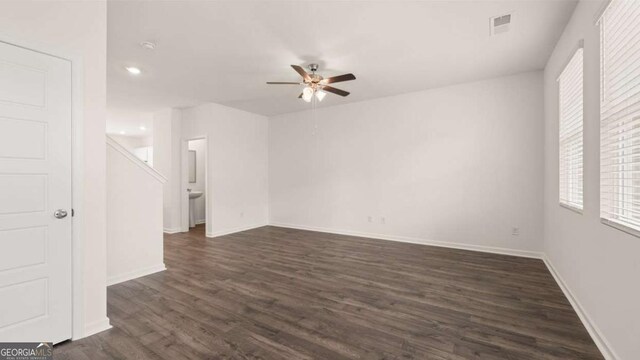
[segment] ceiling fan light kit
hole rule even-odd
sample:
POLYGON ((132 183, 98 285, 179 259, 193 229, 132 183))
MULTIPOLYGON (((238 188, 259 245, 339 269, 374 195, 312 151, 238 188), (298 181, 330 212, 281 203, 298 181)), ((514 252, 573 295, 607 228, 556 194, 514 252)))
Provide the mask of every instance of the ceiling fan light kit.
POLYGON ((302 99, 307 102, 310 102, 314 93, 314 90, 310 87, 308 86, 304 88, 302 92, 302 99))
POLYGON ((315 95, 318 100, 321 101, 323 100, 327 93, 321 89, 317 89, 319 90, 316 90, 315 95))
POLYGON ((312 74, 307 73, 303 68, 297 65, 290 65, 302 78, 303 82, 266 82, 270 85, 303 85, 305 86, 302 92, 298 97, 310 103, 314 95, 320 102, 324 99, 328 92, 344 97, 349 95, 349 92, 339 89, 333 87, 328 85, 333 83, 346 81, 355 80, 355 76, 351 73, 332 77, 326 79, 316 73, 319 67, 319 64, 310 64, 308 67, 312 74))

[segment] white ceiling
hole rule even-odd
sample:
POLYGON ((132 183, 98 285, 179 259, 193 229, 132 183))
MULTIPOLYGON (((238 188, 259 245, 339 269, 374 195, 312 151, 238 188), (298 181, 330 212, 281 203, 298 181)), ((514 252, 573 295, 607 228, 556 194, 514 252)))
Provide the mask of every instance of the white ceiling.
POLYGON ((542 69, 576 4, 575 0, 495 1, 391 1, 260 1, 256 2, 184 1, 109 1, 108 6, 108 106, 111 120, 123 121, 124 117, 115 115, 154 111, 165 107, 185 107, 207 102, 213 102, 264 115, 271 115, 308 109, 310 105, 297 98, 301 87, 266 85, 265 81, 297 81, 300 77, 291 69, 290 64, 306 65, 312 62, 320 63, 320 74, 325 77, 350 72, 356 74, 357 80, 334 85, 353 93, 345 99, 329 94, 320 106, 329 106, 538 69, 542 69), (512 31, 493 37, 489 36, 489 17, 512 13, 512 31), (139 77, 128 74, 124 66, 139 66, 143 72, 139 77), (153 41, 158 45, 152 52, 138 46, 141 41, 153 41))

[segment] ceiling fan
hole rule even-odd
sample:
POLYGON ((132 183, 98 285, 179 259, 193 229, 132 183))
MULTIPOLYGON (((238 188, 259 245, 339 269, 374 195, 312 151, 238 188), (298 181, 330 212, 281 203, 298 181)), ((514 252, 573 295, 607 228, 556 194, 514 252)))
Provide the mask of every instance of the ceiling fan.
POLYGON ((325 78, 315 73, 319 69, 319 64, 310 64, 308 67, 312 74, 307 73, 303 68, 297 65, 290 65, 296 72, 302 76, 303 80, 302 82, 267 82, 267 84, 286 85, 305 85, 303 91, 298 97, 309 103, 314 95, 321 102, 328 92, 345 97, 351 93, 328 85, 333 83, 354 80, 357 78, 351 73, 327 78, 325 78))

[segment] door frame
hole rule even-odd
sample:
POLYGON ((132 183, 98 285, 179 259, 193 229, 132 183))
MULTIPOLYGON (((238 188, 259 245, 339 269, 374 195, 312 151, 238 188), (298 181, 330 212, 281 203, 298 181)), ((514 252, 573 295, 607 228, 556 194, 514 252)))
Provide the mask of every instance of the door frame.
POLYGON ((82 176, 84 172, 83 138, 84 120, 84 100, 83 89, 84 71, 83 58, 81 54, 50 45, 7 36, 0 34, 0 42, 35 52, 69 61, 71 65, 71 137, 72 141, 71 158, 71 175, 72 197, 71 201, 73 213, 71 224, 72 238, 72 317, 71 321, 72 327, 72 341, 85 337, 83 292, 84 288, 82 279, 83 255, 83 243, 82 230, 85 224, 82 206, 84 198, 82 191, 84 181, 82 176))
POLYGON ((209 140, 207 135, 201 135, 182 139, 181 144, 181 179, 180 183, 181 205, 181 232, 189 232, 189 198, 183 194, 189 185, 188 178, 188 145, 189 141, 198 140, 206 140, 205 153, 205 205, 205 233, 209 233, 211 226, 209 206, 211 199, 209 188, 209 178, 208 174, 209 164, 209 155, 210 147, 209 140))

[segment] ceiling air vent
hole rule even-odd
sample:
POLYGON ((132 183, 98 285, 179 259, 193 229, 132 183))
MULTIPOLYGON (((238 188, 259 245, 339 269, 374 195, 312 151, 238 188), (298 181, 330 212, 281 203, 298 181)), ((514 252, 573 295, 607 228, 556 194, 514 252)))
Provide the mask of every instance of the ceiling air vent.
POLYGON ((511 22, 511 14, 494 17, 490 19, 490 24, 491 36, 507 32, 509 31, 511 22))

